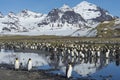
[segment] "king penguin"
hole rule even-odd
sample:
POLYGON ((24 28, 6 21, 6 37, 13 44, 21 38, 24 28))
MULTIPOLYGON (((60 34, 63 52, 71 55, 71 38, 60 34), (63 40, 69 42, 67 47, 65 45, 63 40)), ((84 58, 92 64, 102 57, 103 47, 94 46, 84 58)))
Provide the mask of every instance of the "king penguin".
POLYGON ((66 77, 69 79, 71 77, 72 73, 72 64, 70 62, 66 68, 66 77))
POLYGON ((27 69, 29 72, 32 68, 32 61, 30 57, 27 64, 27 69))
POLYGON ((17 59, 16 57, 15 62, 14 64, 15 70, 18 70, 20 65, 19 62, 18 58, 17 59))

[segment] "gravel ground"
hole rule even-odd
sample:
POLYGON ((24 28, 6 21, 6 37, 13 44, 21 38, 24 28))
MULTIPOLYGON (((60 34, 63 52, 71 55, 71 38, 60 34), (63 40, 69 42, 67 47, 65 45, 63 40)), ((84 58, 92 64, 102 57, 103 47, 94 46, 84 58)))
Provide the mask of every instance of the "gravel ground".
POLYGON ((20 70, 18 71, 6 69, 0 69, 0 80, 66 80, 66 78, 61 76, 49 74, 45 73, 45 71, 32 71, 28 72, 30 71, 20 70))
POLYGON ((49 71, 39 70, 40 71, 33 69, 35 70, 30 71, 24 70, 25 69, 19 70, 17 71, 13 69, 13 65, 9 66, 11 65, 4 64, 0 64, 0 80, 66 80, 65 76, 55 75, 46 73, 49 71))

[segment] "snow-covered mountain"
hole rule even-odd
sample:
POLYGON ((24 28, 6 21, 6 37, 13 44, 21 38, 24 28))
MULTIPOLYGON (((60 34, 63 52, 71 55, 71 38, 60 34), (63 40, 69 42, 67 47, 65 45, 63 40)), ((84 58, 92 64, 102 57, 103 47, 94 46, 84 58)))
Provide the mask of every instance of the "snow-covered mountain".
POLYGON ((78 29, 83 26, 85 26, 86 22, 85 21, 81 16, 80 14, 76 13, 75 13, 73 9, 66 5, 63 5, 63 7, 51 10, 46 17, 42 22, 38 24, 39 26, 40 27, 47 26, 51 29, 59 28, 60 29, 65 28, 63 29, 68 28, 70 28, 73 29, 71 28, 76 29, 77 28, 78 29))
POLYGON ((76 6, 74 7, 73 8, 75 12, 80 14, 85 20, 90 20, 88 19, 99 21, 111 20, 112 18, 112 17, 109 13, 109 12, 99 7, 94 4, 90 3, 86 1, 84 1, 82 2, 76 6))
POLYGON ((110 21, 114 19, 114 17, 107 11, 99 7, 94 4, 84 1, 74 7, 72 7, 72 8, 65 4, 61 7, 59 8, 55 8, 51 10, 48 14, 45 14, 33 12, 29 10, 24 10, 19 13, 15 14, 14 12, 10 12, 9 14, 4 16, 0 11, 0 34, 2 35, 6 34, 15 35, 52 35, 69 36, 96 36, 97 34, 97 30, 92 30, 95 28, 102 22, 106 21, 110 21))
POLYGON ((3 16, 1 12, 0 17, 1 15, 0 20, 0 24, 1 28, 0 26, 0 32, 4 33, 9 32, 26 32, 34 29, 37 25, 46 15, 45 14, 37 13, 27 10, 24 10, 20 12, 21 13, 16 14, 12 12, 8 13, 8 15, 4 16, 3 16))

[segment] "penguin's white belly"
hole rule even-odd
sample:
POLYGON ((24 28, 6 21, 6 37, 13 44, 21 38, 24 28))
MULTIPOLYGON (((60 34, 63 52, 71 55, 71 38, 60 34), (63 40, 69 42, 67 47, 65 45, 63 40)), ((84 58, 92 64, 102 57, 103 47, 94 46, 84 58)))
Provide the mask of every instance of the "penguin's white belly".
POLYGON ((71 56, 74 57, 74 52, 71 52, 71 56))
POLYGON ((98 57, 100 57, 100 52, 98 52, 98 57))
POLYGON ((70 66, 67 73, 67 78, 70 78, 72 74, 72 67, 70 66))
POLYGON ((31 70, 32 68, 32 62, 28 62, 28 70, 31 70))
POLYGON ((109 52, 106 52, 106 58, 110 57, 109 56, 109 52))
POLYGON ((15 69, 19 69, 19 62, 17 60, 15 63, 15 69))

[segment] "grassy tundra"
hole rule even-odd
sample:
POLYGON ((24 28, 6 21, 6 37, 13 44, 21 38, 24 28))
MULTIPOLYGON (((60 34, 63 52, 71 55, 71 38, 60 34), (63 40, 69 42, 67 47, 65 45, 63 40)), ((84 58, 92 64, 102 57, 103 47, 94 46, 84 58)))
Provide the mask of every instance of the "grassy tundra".
POLYGON ((43 41, 47 42, 45 41, 52 42, 62 42, 60 43, 69 42, 74 42, 89 43, 109 43, 116 44, 120 44, 120 38, 103 38, 89 37, 76 37, 62 36, 63 37, 59 36, 46 36, 42 35, 44 36, 0 36, 0 42, 9 41, 34 41, 32 42, 37 41, 41 41, 45 42, 43 41))

